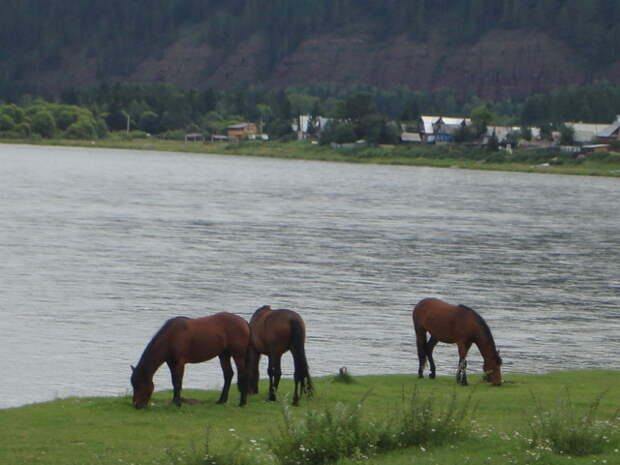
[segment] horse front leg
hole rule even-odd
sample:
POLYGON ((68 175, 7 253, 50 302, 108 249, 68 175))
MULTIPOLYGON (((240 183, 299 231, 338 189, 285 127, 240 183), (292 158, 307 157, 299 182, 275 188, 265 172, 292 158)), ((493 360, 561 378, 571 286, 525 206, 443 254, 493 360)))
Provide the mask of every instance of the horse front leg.
POLYGON ((467 363, 466 359, 461 359, 463 360, 459 360, 459 362, 456 376, 456 380, 457 384, 461 384, 464 386, 468 386, 466 372, 467 363))
POLYGON ((472 343, 458 343, 459 357, 459 363, 456 378, 457 383, 466 386, 468 385, 466 371, 467 364, 466 357, 469 349, 472 343))
POLYGON ((231 364, 230 355, 226 354, 220 354, 219 358, 224 377, 224 385, 219 399, 217 402, 218 404, 222 404, 227 402, 229 390, 234 373, 231 364))
POLYGON ((177 407, 181 407, 182 401, 181 395, 183 375, 184 375, 184 363, 178 362, 167 362, 169 368, 171 373, 171 377, 173 388, 173 402, 177 407))

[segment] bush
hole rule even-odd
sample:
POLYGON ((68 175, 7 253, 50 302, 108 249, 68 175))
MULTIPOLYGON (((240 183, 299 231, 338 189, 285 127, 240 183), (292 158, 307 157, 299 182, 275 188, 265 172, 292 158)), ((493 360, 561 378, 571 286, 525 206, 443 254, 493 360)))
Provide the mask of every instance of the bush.
POLYGON ((67 129, 64 134, 65 137, 71 139, 97 139, 97 133, 94 122, 90 120, 81 119, 71 124, 67 129))
POLYGON ((21 122, 16 126, 15 130, 19 133, 20 137, 24 137, 25 138, 30 136, 31 134, 31 125, 26 122, 21 122))

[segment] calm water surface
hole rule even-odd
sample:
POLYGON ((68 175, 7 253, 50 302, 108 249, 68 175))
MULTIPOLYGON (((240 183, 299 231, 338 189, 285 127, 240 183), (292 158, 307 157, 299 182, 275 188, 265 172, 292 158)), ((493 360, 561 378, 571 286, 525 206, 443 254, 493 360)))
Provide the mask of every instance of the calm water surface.
MULTIPOLYGON (((307 353, 313 376, 333 375, 344 365, 353 374, 411 373, 418 369, 410 310, 423 297, 434 296, 476 308, 489 323, 505 361, 505 374, 583 368, 620 369, 620 184, 619 179, 482 172, 444 169, 372 166, 237 157, 0 145, 0 355, 0 409, 67 396, 119 395, 129 392, 129 364, 136 363, 147 342, 166 319, 175 315, 202 316, 225 310, 249 317, 260 304, 296 309, 304 316, 308 329, 307 353)), ((184 387, 219 388, 223 380, 217 360, 187 367, 184 387)), ((439 374, 453 374, 458 359, 455 346, 439 345, 435 351, 439 374)), ((156 389, 170 389, 168 371, 162 367, 155 378, 156 389)), ((481 358, 474 346, 469 356, 471 371, 480 373, 481 358)), ((293 365, 288 357, 283 360, 284 375, 290 377, 293 365)))

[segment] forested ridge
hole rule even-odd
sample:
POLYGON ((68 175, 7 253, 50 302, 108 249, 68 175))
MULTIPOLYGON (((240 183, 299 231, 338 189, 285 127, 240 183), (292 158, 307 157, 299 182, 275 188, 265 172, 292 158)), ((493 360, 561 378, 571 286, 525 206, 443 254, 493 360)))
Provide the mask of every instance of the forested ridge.
MULTIPOLYGON (((147 60, 161 60, 165 50, 183 37, 191 37, 192 43, 207 46, 216 51, 201 68, 206 89, 210 77, 226 58, 242 45, 260 36, 266 45, 255 58, 253 79, 268 81, 274 70, 308 38, 335 35, 365 34, 378 47, 399 35, 420 44, 431 39, 441 42, 448 52, 441 60, 448 61, 451 48, 475 42, 491 31, 518 31, 544 34, 566 47, 566 54, 574 65, 596 77, 620 62, 620 0, 274 0, 267 2, 254 0, 21 0, 5 0, 0 18, 0 98, 46 87, 37 78, 53 70, 62 75, 64 86, 80 86, 75 77, 77 66, 88 67, 89 84, 129 78, 140 82, 140 64, 147 60)), ((245 77, 235 75, 234 81, 245 77)), ((153 80, 152 76, 145 76, 145 80, 153 80)))

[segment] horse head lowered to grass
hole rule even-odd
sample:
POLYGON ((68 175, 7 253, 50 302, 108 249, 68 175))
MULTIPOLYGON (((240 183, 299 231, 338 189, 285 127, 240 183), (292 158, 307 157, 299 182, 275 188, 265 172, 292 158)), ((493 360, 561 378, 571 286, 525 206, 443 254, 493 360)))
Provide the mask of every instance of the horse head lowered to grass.
POLYGON ((234 373, 231 364, 231 356, 234 360, 238 374, 238 385, 240 392, 240 406, 246 405, 247 391, 245 356, 249 340, 250 332, 248 323, 242 317, 229 313, 224 312, 201 318, 176 317, 167 321, 155 335, 145 349, 136 367, 132 367, 131 383, 133 388, 133 405, 137 408, 143 408, 147 406, 154 389, 153 377, 158 368, 165 362, 170 370, 174 392, 173 401, 179 408, 182 402, 181 393, 185 363, 199 363, 219 356, 220 362, 224 376, 224 385, 218 403, 223 403, 227 401, 229 389, 234 373))
POLYGON ((484 380, 498 386, 502 383, 501 369, 502 361, 487 323, 476 311, 463 305, 453 305, 435 298, 427 298, 422 300, 415 306, 412 315, 416 338, 419 366, 418 375, 422 379, 424 366, 428 358, 430 366, 430 379, 435 378, 435 366, 432 355, 433 349, 438 342, 451 343, 457 343, 459 354, 459 361, 456 378, 458 384, 467 385, 466 368, 467 364, 466 359, 468 351, 473 343, 477 346, 483 358, 484 380), (427 331, 430 335, 428 341, 426 335, 427 331))
POLYGON ((294 363, 294 387, 293 405, 298 405, 300 397, 303 393, 309 396, 313 394, 313 387, 309 372, 305 351, 305 323, 299 314, 293 311, 285 309, 272 309, 268 306, 263 306, 256 310, 250 321, 251 336, 246 360, 249 378, 249 389, 254 393, 258 393, 259 365, 261 354, 268 355, 269 395, 269 401, 276 401, 276 393, 281 376, 281 368, 280 364, 282 355, 290 349, 294 363))

